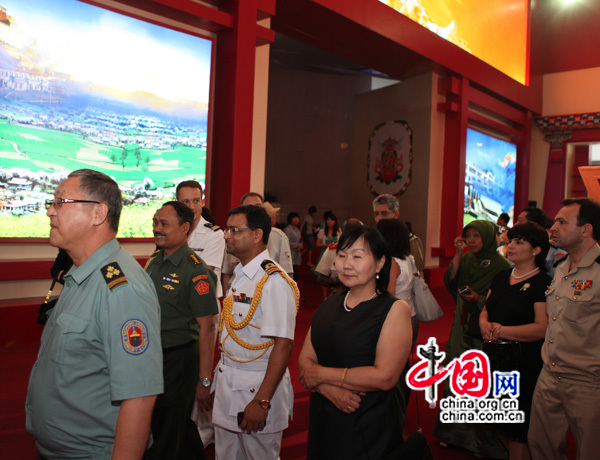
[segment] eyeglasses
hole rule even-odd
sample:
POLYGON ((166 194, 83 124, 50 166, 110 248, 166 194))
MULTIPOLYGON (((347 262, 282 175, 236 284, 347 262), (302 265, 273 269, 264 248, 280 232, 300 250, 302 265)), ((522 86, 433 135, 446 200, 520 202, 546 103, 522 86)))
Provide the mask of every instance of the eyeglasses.
POLYGON ((45 203, 46 209, 50 209, 53 205, 55 209, 59 209, 65 203, 91 203, 100 204, 100 202, 99 201, 87 200, 67 199, 59 198, 55 198, 55 200, 46 200, 45 203))
POLYGON ((253 231, 257 229, 255 228, 251 228, 245 227, 247 228, 233 227, 227 227, 224 229, 224 233, 226 234, 228 233, 237 234, 241 232, 248 231, 253 231))

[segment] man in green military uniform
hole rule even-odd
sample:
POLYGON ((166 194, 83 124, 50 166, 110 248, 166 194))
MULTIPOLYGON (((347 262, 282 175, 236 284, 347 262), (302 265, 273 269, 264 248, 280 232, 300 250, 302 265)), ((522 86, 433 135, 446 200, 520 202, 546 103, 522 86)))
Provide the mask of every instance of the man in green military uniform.
POLYGON ((50 245, 64 249, 74 264, 63 276, 64 287, 56 306, 50 315, 43 334, 39 354, 31 374, 26 404, 27 429, 34 437, 42 459, 88 459, 107 460, 113 458, 140 459, 149 443, 150 420, 156 395, 163 392, 159 305, 153 284, 137 262, 115 240, 122 206, 121 194, 117 184, 105 174, 91 170, 73 171, 57 190, 54 200, 46 203, 50 220, 50 245))
POLYGON ((182 203, 172 200, 158 210, 153 219, 155 242, 158 249, 147 262, 146 269, 155 285, 161 308, 161 331, 164 361, 165 393, 159 396, 153 413, 151 426, 155 442, 151 449, 152 458, 163 460, 189 458, 194 460, 205 458, 204 449, 195 425, 190 418, 195 396, 201 411, 209 410, 212 403, 210 391, 212 382, 211 376, 216 338, 216 324, 218 309, 216 294, 216 276, 186 243, 193 222, 194 212, 182 203))

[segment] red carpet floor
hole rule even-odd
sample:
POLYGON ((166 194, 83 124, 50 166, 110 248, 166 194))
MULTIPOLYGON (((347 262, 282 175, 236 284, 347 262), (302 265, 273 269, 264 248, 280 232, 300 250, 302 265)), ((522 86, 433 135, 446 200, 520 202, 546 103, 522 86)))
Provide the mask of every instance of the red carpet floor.
MULTIPOLYGON (((32 438, 25 430, 24 404, 29 373, 35 359, 39 345, 39 336, 42 327, 36 324, 33 309, 29 323, 24 321, 22 313, 18 315, 18 321, 6 317, 8 309, 0 308, 0 321, 2 333, 0 340, 0 460, 34 460, 38 454, 32 438), (14 332, 17 330, 28 330, 25 334, 14 332), (11 321, 18 323, 12 325, 11 321)), ((306 444, 308 424, 308 406, 309 394, 298 382, 297 359, 314 312, 322 298, 321 289, 312 279, 307 271, 301 271, 299 283, 303 300, 297 319, 296 341, 289 367, 294 385, 295 394, 294 417, 289 427, 284 433, 281 455, 281 460, 300 460, 306 458, 306 444)), ((438 409, 430 409, 422 393, 412 393, 407 413, 405 432, 410 434, 417 429, 415 395, 418 399, 422 426, 436 460, 473 460, 475 456, 464 450, 456 448, 442 449, 431 434, 438 409)), ((444 350, 446 345, 454 310, 454 303, 444 288, 436 288, 432 290, 440 303, 445 313, 444 317, 433 323, 421 323, 417 344, 426 343, 429 337, 436 337, 440 350, 444 350)), ((574 446, 572 440, 569 444, 568 459, 575 459, 574 446)), ((214 458, 214 447, 210 446, 207 452, 209 458, 214 458)))

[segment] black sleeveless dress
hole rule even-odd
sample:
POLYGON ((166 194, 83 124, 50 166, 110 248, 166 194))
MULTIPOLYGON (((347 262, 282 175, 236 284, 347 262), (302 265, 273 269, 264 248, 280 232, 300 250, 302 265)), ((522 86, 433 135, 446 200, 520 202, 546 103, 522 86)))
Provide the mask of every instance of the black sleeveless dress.
MULTIPOLYGON (((322 459, 365 459, 374 460, 379 459, 403 443, 403 425, 404 415, 397 388, 386 391, 377 391, 369 392, 363 397, 358 410, 351 414, 344 413, 335 407, 328 399, 317 393, 311 393, 307 459, 311 460, 322 459)), ((371 300, 358 304, 350 313, 343 308, 344 295, 340 294, 332 296, 320 305, 313 316, 311 334, 311 339, 320 365, 339 368, 349 368, 374 365, 377 345, 382 326, 392 305, 397 299, 386 292, 371 300)))

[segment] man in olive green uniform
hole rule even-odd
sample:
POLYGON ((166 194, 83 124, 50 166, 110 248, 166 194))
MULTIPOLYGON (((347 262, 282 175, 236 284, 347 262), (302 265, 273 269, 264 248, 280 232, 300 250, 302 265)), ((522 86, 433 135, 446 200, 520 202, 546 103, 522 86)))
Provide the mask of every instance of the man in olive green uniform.
POLYGON ((216 340, 216 316, 218 312, 216 293, 216 276, 186 243, 193 221, 195 213, 183 203, 173 201, 165 204, 155 215, 153 219, 155 242, 158 249, 147 262, 146 269, 155 285, 161 308, 161 329, 164 363, 165 392, 157 400, 152 419, 152 431, 155 441, 151 450, 152 458, 159 460, 176 459, 197 459, 205 458, 204 450, 196 427, 190 418, 195 396, 201 411, 209 410, 212 403, 210 392, 212 367, 216 340))
POLYGON ((537 383, 532 404, 531 419, 528 439, 533 460, 556 460, 565 458, 567 431, 571 429, 577 445, 577 459, 597 459, 600 452, 600 439, 598 435, 600 423, 600 330, 600 248, 597 242, 600 238, 600 203, 590 199, 579 198, 562 201, 563 206, 558 212, 551 230, 553 242, 568 253, 566 259, 557 266, 554 279, 547 291, 547 309, 549 320, 542 350, 543 368, 537 383))
POLYGON ((163 392, 159 305, 154 287, 150 279, 135 260, 115 240, 122 205, 121 194, 116 183, 106 175, 93 170, 80 170, 72 173, 57 189, 54 200, 47 203, 50 226, 50 244, 65 251, 74 264, 63 276, 65 286, 44 330, 39 354, 31 374, 26 404, 27 429, 34 437, 42 459, 84 459, 107 460, 113 458, 140 459, 150 442, 150 420, 156 395, 163 392))

